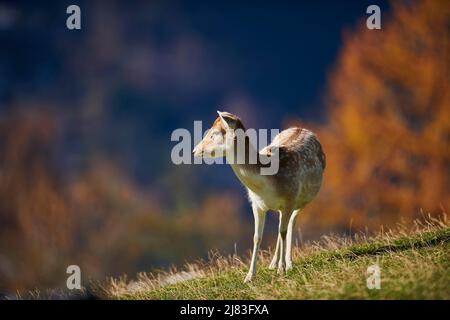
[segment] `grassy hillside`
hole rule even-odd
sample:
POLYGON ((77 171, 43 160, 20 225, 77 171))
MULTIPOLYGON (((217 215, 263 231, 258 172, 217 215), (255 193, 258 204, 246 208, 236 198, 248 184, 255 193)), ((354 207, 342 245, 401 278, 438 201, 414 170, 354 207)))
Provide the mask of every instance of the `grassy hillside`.
POLYGON ((318 243, 308 244, 294 250, 294 269, 282 277, 267 268, 270 258, 270 252, 262 252, 256 280, 248 285, 243 283, 248 265, 236 257, 212 257, 211 261, 188 265, 184 271, 159 272, 150 274, 140 274, 136 281, 127 282, 125 279, 113 280, 101 290, 101 297, 119 299, 450 299, 450 227, 447 219, 438 221, 432 219, 423 224, 416 223, 413 229, 407 230, 401 227, 395 231, 383 232, 374 237, 358 235, 352 239, 337 237, 325 237, 318 243), (366 284, 366 273, 368 266, 378 264, 381 269, 381 290, 368 290, 366 284))

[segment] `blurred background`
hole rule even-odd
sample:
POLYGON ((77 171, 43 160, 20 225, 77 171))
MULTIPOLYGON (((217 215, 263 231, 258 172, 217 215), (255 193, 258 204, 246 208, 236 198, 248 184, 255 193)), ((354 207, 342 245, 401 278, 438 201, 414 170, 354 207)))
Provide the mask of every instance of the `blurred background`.
MULTIPOLYGON (((350 234, 359 230, 377 231, 381 226, 392 226, 401 221, 408 223, 426 213, 437 215, 449 208, 450 174, 450 108, 449 71, 450 7, 448 1, 290 1, 254 3, 243 1, 67 1, 49 2, 0 0, 0 294, 35 288, 65 287, 67 265, 74 264, 81 266, 83 280, 128 275, 207 257, 210 250, 245 255, 251 247, 253 216, 244 189, 227 165, 172 165, 170 133, 177 128, 193 129, 193 120, 204 120, 204 130, 216 118, 216 109, 237 113, 248 128, 286 128, 292 125, 307 126, 318 134, 328 158, 322 190, 297 221, 296 244, 330 233, 350 234), (366 7, 372 3, 381 6, 382 30, 366 29, 366 7), (66 29, 66 8, 72 4, 80 5, 82 30, 66 29)), ((270 215, 262 247, 274 246, 277 215, 270 215)))

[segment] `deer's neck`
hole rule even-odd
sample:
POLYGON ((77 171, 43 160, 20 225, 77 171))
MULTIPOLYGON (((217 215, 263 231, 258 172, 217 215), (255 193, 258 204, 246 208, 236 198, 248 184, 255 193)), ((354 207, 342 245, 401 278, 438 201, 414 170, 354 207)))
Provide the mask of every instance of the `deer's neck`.
POLYGON ((261 162, 261 156, 258 151, 253 145, 250 141, 247 135, 245 138, 244 156, 241 151, 240 158, 237 150, 239 146, 235 145, 233 147, 234 153, 232 156, 231 161, 229 161, 232 168, 236 175, 239 179, 245 186, 251 190, 256 193, 264 188, 267 176, 261 175, 261 169, 263 165, 261 162))

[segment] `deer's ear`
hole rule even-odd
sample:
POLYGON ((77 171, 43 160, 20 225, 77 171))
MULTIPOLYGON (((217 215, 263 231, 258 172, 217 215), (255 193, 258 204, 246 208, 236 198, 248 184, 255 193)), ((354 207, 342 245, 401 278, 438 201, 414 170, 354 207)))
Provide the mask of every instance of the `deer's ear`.
POLYGON ((217 111, 218 114, 221 119, 223 124, 225 128, 225 129, 229 129, 230 127, 230 125, 227 120, 223 113, 224 112, 217 111))

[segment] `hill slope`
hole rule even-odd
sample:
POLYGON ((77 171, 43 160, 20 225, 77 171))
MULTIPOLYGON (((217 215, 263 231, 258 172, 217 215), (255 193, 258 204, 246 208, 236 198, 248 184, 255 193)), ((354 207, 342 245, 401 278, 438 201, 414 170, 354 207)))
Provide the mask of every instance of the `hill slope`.
POLYGON ((247 264, 235 257, 214 257, 210 262, 188 265, 184 272, 161 272, 154 274, 140 274, 137 281, 114 280, 102 288, 102 297, 117 299, 450 299, 450 226, 445 218, 443 221, 430 221, 425 224, 416 224, 414 229, 407 231, 401 228, 395 231, 383 232, 371 238, 360 235, 351 240, 347 238, 333 237, 326 237, 319 243, 314 243, 295 249, 294 268, 285 275, 280 277, 275 271, 267 269, 270 257, 268 252, 264 252, 261 256, 256 280, 250 284, 244 284, 243 280, 247 271, 247 264), (366 289, 367 267, 375 264, 379 265, 381 272, 381 289, 366 289))

